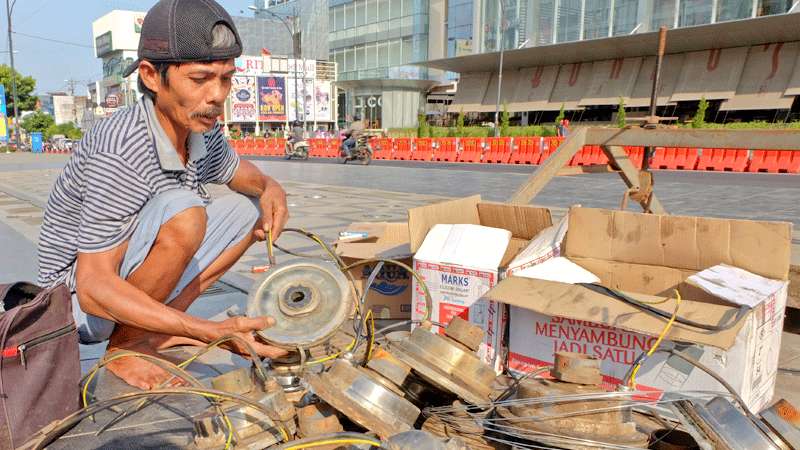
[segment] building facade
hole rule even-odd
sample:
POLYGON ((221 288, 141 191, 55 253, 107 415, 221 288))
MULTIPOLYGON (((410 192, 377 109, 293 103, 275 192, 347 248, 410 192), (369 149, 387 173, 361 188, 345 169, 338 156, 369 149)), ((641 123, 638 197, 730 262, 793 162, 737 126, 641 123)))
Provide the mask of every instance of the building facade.
MULTIPOLYGON (((536 46, 656 31, 663 25, 671 29, 786 13, 792 8, 794 0, 451 0, 451 6, 448 18, 448 44, 454 46, 466 40, 470 42, 472 53, 480 53, 498 51, 502 43, 504 49, 512 49, 521 46, 536 46), (464 23, 467 10, 474 12, 470 36, 464 23), (461 25, 449 25, 452 20, 461 25)), ((448 52, 448 56, 459 56, 458 52, 448 52)))
POLYGON ((95 116, 108 116, 121 107, 134 103, 138 97, 138 90, 137 85, 138 73, 125 80, 121 75, 127 67, 136 60, 141 27, 145 16, 145 12, 114 10, 92 22, 92 30, 95 53, 96 57, 102 61, 103 75, 102 79, 88 86, 91 100, 96 105, 95 116))

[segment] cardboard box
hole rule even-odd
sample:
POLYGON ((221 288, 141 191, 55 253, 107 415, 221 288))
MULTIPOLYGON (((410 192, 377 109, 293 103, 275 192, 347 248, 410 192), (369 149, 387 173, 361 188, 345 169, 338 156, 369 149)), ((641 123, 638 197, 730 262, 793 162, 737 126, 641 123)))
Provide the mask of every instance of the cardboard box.
MULTIPOLYGON (((432 320, 446 325, 456 315, 481 327, 484 332, 484 341, 479 350, 480 357, 499 372, 503 369, 503 339, 507 318, 506 309, 496 303, 482 299, 483 294, 496 285, 505 268, 530 241, 538 233, 552 224, 549 210, 534 207, 480 202, 480 195, 409 210, 409 229, 411 250, 415 252, 414 267, 426 281, 433 300, 432 320)), ((425 296, 413 279, 413 301, 412 318, 419 320, 425 316, 425 296)))
MULTIPOLYGON (((674 347, 694 357, 728 381, 755 412, 770 403, 773 394, 787 292, 791 242, 791 223, 785 223, 651 215, 587 208, 571 208, 568 217, 568 229, 560 254, 598 277, 603 284, 642 302, 657 302, 674 295, 673 288, 682 295, 679 316, 704 324, 719 325, 731 323, 742 303, 751 306, 736 325, 723 331, 707 331, 676 323, 667 335, 662 348, 674 347)), ((519 373, 553 363, 553 352, 565 350, 590 354, 601 358, 604 382, 612 386, 620 383, 636 358, 653 344, 667 322, 630 304, 565 279, 555 281, 511 276, 487 293, 487 299, 511 305, 508 368, 519 373)), ((636 379, 640 389, 680 391, 695 390, 725 391, 723 387, 703 372, 678 358, 657 352, 643 366, 636 379)), ((652 306, 671 316, 677 300, 671 299, 652 306)), ((539 249, 540 253, 553 253, 558 244, 550 241, 551 248, 539 249)))
MULTIPOLYGON (((365 232, 366 236, 361 238, 341 240, 336 243, 336 250, 346 263, 352 263, 358 260, 373 258, 384 258, 395 259, 412 266, 412 255, 409 245, 408 223, 387 223, 353 223, 346 228, 347 232, 365 232)), ((374 281, 367 295, 365 303, 367 309, 372 309, 376 319, 411 319, 411 275, 397 265, 385 264, 374 281)), ((376 264, 368 264, 351 270, 358 287, 362 292, 370 275, 376 264)))

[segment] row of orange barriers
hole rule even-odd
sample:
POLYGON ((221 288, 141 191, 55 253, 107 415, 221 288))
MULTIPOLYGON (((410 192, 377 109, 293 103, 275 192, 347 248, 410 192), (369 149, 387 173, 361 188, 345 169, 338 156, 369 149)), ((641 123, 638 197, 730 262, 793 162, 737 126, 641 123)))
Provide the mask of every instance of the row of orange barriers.
MULTIPOLYGON (((558 148, 564 138, 558 137, 508 137, 486 138, 373 138, 371 142, 374 152, 373 159, 390 160, 507 164, 523 164, 536 165, 545 160, 558 148)), ((800 173, 800 151, 784 151, 764 149, 675 148, 667 147, 656 147, 649 166, 654 169, 786 173, 800 173)), ((242 155, 267 156, 283 156, 286 139, 278 138, 230 140, 235 150, 242 155)), ((608 164, 608 159, 600 146, 587 145, 570 160, 569 166, 608 164)), ((337 139, 309 139, 311 157, 337 157, 340 143, 337 139)), ((644 147, 624 147, 629 159, 635 167, 642 168, 645 151, 644 147)))

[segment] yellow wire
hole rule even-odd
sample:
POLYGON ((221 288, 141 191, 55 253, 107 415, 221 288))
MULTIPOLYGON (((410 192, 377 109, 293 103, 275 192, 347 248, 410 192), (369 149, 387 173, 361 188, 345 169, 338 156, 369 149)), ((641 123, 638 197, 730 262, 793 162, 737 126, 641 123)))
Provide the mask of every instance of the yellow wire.
MULTIPOLYGON (((306 365, 314 365, 323 363, 337 358, 344 353, 352 350, 356 343, 357 339, 353 337, 353 339, 343 350, 321 358, 307 362, 306 365)), ((371 328, 372 332, 372 336, 370 344, 370 349, 374 344, 374 318, 371 310, 369 310, 365 316, 364 320, 366 325, 366 321, 370 320, 371 328)), ((368 360, 371 352, 371 351, 366 355, 368 360)))
MULTIPOLYGON (((659 348, 660 344, 671 328, 678 314, 679 307, 682 299, 678 290, 674 289, 676 297, 676 304, 674 312, 654 344, 647 353, 645 359, 650 357, 659 348)), ((631 374, 630 382, 630 386, 634 388, 636 387, 636 375, 641 367, 644 360, 641 360, 634 368, 631 374)))
POLYGON ((365 321, 368 317, 370 326, 370 339, 369 346, 366 353, 366 361, 370 360, 375 341, 375 330, 374 317, 371 310, 369 310, 365 318, 365 321))
POLYGON ((379 447, 382 445, 378 442, 375 441, 364 439, 344 438, 342 439, 332 439, 308 443, 303 444, 299 444, 288 447, 284 450, 298 450, 334 444, 366 444, 370 445, 374 447, 379 447))
POLYGON ((222 415, 223 419, 228 430, 228 436, 226 440, 225 448, 223 449, 227 450, 229 449, 231 445, 234 432, 233 426, 228 416, 226 415, 222 415))

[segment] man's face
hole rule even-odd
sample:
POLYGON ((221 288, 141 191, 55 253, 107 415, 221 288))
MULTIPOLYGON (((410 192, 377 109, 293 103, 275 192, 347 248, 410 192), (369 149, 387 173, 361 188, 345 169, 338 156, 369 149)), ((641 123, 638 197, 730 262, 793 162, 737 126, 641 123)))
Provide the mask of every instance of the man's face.
POLYGON ((140 75, 144 72, 146 84, 156 93, 156 103, 159 110, 166 114, 175 125, 193 132, 206 132, 213 128, 219 116, 223 114, 225 101, 231 89, 231 79, 235 72, 234 59, 204 63, 198 62, 184 63, 169 67, 167 74, 168 83, 164 83, 160 76, 154 70, 140 69, 140 75), (153 81, 156 85, 154 90, 153 81))

